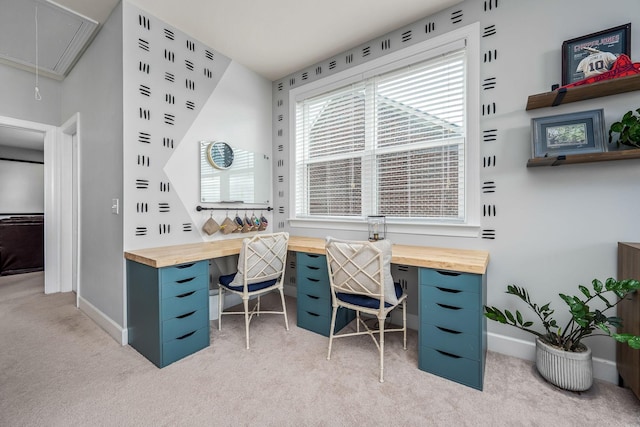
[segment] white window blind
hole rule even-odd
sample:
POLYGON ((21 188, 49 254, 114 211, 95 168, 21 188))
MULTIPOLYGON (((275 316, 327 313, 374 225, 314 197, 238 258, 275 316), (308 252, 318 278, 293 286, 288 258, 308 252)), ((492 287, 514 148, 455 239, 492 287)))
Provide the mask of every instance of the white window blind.
POLYGON ((465 219, 465 135, 466 75, 465 50, 460 48, 433 58, 364 79, 355 83, 301 100, 296 105, 296 217, 360 217, 377 214, 400 218, 421 218, 435 221, 460 222, 465 219))

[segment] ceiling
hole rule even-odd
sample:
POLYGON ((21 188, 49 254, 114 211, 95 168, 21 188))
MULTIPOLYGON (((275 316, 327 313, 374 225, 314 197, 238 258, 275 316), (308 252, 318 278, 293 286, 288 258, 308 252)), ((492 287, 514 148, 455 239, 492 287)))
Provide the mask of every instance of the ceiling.
MULTIPOLYGON (((363 43, 461 2, 462 0, 205 0, 128 0, 133 4, 270 80, 274 81, 363 43)), ((68 54, 66 46, 73 46, 76 55, 81 54, 84 47, 76 37, 81 32, 86 40, 90 40, 94 30, 105 22, 120 0, 0 0, 0 61, 3 54, 8 52, 19 58, 12 64, 34 72, 35 43, 33 7, 38 4, 39 30, 39 68, 43 74, 62 79, 75 62, 75 58, 61 58, 68 54), (56 25, 48 21, 50 9, 57 9, 61 18, 56 25), (63 59, 68 69, 58 69, 63 59)), ((33 149, 42 149, 42 138, 30 132, 21 133, 9 128, 0 128, 0 145, 15 145, 33 149)))

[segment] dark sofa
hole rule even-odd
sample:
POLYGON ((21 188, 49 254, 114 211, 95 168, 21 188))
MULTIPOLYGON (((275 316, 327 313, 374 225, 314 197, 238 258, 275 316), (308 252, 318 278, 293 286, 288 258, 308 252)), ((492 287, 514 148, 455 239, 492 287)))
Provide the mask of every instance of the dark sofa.
POLYGON ((0 276, 19 274, 44 270, 44 216, 17 216, 0 219, 0 276))

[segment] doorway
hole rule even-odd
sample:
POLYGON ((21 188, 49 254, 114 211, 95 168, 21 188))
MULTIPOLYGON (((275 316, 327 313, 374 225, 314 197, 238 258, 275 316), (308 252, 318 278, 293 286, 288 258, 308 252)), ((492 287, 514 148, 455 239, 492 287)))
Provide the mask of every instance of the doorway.
POLYGON ((34 132, 41 132, 44 139, 44 246, 45 256, 44 293, 68 292, 72 290, 74 279, 76 288, 80 288, 77 271, 79 270, 78 257, 79 226, 78 205, 79 193, 78 166, 79 116, 76 114, 60 128, 50 125, 3 116, 0 116, 0 127, 6 127, 17 131, 34 132), (63 165, 73 171, 62 173, 63 165))

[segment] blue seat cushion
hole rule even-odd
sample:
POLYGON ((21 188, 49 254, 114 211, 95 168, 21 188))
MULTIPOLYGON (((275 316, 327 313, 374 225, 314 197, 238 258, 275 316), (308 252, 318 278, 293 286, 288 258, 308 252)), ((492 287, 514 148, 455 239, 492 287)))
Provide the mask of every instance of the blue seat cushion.
MULTIPOLYGON (((344 293, 337 293, 336 295, 338 299, 344 302, 355 305, 375 309, 379 309, 379 299, 360 295, 344 293)), ((401 297, 403 293, 402 286, 398 283, 394 283, 394 287, 397 299, 401 297)), ((385 308, 391 307, 393 305, 385 301, 385 308)))
MULTIPOLYGON (((237 273, 232 274, 219 276, 219 283, 225 287, 232 290, 242 292, 243 290, 243 286, 231 286, 231 282, 232 283, 237 273)), ((266 281, 252 284, 248 285, 248 291, 252 292, 273 286, 277 283, 278 279, 274 279, 266 281)))

